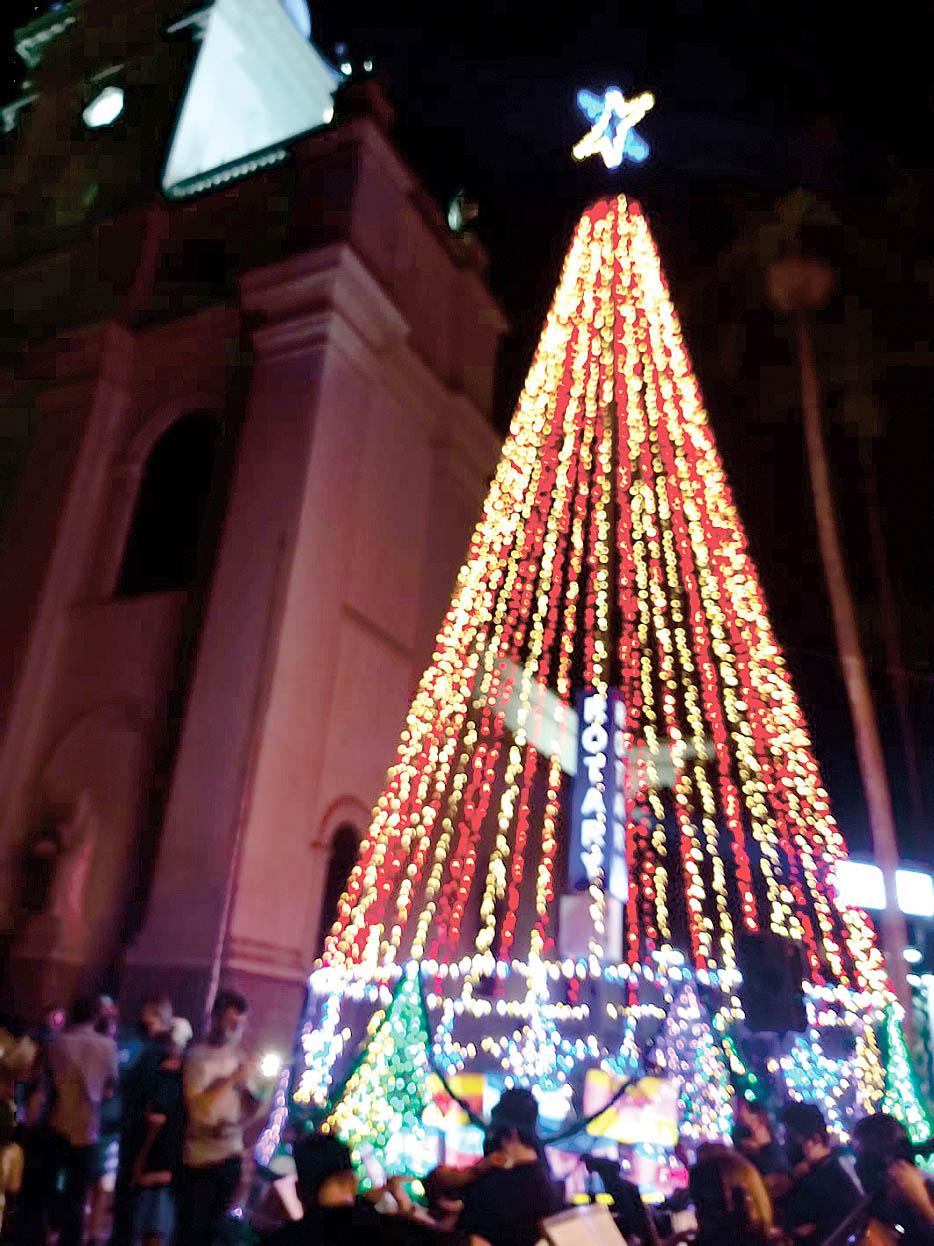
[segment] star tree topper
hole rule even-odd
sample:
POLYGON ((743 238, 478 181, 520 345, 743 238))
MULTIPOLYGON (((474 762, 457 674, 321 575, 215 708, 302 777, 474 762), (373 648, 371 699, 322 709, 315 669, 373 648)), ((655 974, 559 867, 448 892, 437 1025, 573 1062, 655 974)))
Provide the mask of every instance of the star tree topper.
POLYGON ((655 104, 654 95, 646 92, 627 100, 619 88, 612 87, 605 90, 602 97, 587 90, 578 91, 577 105, 592 124, 591 130, 580 139, 573 149, 574 159, 582 160, 599 153, 608 169, 617 169, 625 159, 641 164, 649 155, 649 147, 634 128, 655 104))

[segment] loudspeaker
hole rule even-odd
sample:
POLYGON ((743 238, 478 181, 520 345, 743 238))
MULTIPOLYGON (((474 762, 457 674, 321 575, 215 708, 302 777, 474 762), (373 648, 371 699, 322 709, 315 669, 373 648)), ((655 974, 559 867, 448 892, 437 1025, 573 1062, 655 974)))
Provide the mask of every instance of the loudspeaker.
POLYGON ((804 975, 804 963, 799 945, 794 941, 772 933, 745 933, 737 941, 738 966, 743 977, 740 995, 748 1027, 754 1032, 803 1032, 807 1025, 802 983, 804 975))

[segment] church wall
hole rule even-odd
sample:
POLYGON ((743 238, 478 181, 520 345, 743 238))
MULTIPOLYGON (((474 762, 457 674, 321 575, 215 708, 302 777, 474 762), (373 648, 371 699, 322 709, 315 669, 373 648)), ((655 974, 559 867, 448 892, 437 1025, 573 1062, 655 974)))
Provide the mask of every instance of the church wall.
POLYGON ((383 388, 370 396, 365 434, 358 445, 358 499, 366 499, 366 505, 356 505, 345 606, 385 634, 388 639, 410 654, 415 640, 417 613, 424 564, 423 535, 429 523, 432 413, 405 404, 383 388))
POLYGON ((312 958, 319 918, 323 870, 310 867, 309 852, 321 817, 335 799, 349 795, 368 810, 390 761, 414 681, 414 645, 424 564, 421 534, 429 523, 431 413, 411 405, 405 409, 374 376, 362 382, 336 346, 330 385, 324 392, 293 576, 259 762, 233 922, 234 945, 247 963, 258 955, 260 942, 305 974, 312 958), (273 909, 266 898, 275 891, 285 902, 273 909))
POLYGON ((295 551, 284 604, 244 829, 244 842, 231 921, 232 957, 239 966, 303 980, 306 965, 305 940, 309 895, 315 892, 317 879, 310 877, 308 847, 313 827, 310 817, 319 783, 322 761, 333 728, 332 709, 343 602, 350 577, 350 554, 358 508, 367 504, 359 480, 359 447, 366 437, 366 386, 329 342, 325 382, 316 414, 316 432, 296 534, 295 551))
POLYGON ((61 318, 80 327, 47 343, 28 375, 41 417, 4 557, 15 581, 4 653, 21 655, 0 752, 0 847, 7 884, 0 916, 13 952, 11 981, 17 1005, 29 1013, 78 989, 118 983, 128 1010, 150 989, 167 989, 195 1023, 217 984, 240 985, 252 999, 263 1042, 285 1043, 298 1013, 317 942, 335 810, 362 833, 464 552, 498 448, 481 395, 502 322, 460 242, 442 240, 440 221, 375 123, 361 119, 296 144, 296 163, 180 206, 155 207, 121 232, 127 278, 93 304, 127 323, 81 326, 82 288, 102 289, 99 254, 86 247, 50 266, 91 265, 61 318), (204 409, 238 430, 222 532, 202 613, 194 620, 186 593, 117 600, 113 595, 148 452, 175 417, 204 409), (16 871, 25 840, 45 811, 57 818, 64 848, 47 909, 37 921, 16 919, 16 871), (195 625, 194 664, 172 754, 162 752, 182 636, 195 625), (229 268, 201 272, 205 239, 229 268), (257 229, 258 214, 267 203, 272 231, 257 229))
POLYGON ((56 344, 33 348, 22 364, 19 383, 32 390, 37 428, 23 476, 19 498, 5 532, 0 572, 9 595, 3 617, 12 624, 5 653, 13 668, 5 685, 8 695, 0 725, 0 848, 3 868, 0 872, 0 931, 15 945, 25 915, 20 902, 24 848, 29 835, 39 830, 32 820, 37 810, 38 770, 53 738, 58 677, 68 656, 69 611, 73 607, 100 513, 110 441, 126 405, 132 346, 128 335, 115 325, 103 325, 65 336, 56 344))
MULTIPOLYGON (((41 959, 43 971, 28 978, 39 1004, 59 1001, 86 984, 113 981, 127 904, 147 886, 147 821, 157 745, 162 737, 186 594, 161 593, 122 601, 112 595, 149 449, 175 418, 193 409, 223 409, 228 376, 224 318, 215 314, 158 328, 120 343, 126 363, 119 418, 95 424, 93 412, 74 403, 74 390, 50 389, 39 396, 40 430, 31 451, 20 496, 21 522, 6 529, 7 551, 12 564, 41 551, 45 531, 49 558, 35 560, 45 572, 58 558, 64 564, 58 575, 44 580, 32 620, 31 645, 19 647, 26 677, 34 670, 36 696, 21 701, 8 721, 3 760, 17 770, 4 809, 4 922, 14 959, 28 965, 41 959), (85 920, 62 925, 54 911, 31 915, 22 910, 18 889, 24 849, 43 821, 51 816, 66 825, 80 806, 91 830, 64 834, 52 891, 68 891, 73 913, 85 906, 85 920), (81 491, 82 527, 67 523, 67 496, 89 437, 94 441, 95 479, 81 491), (117 711, 134 724, 115 730, 112 719, 117 711)), ((52 373, 61 372, 69 351, 67 338, 53 356, 52 373)), ((14 580, 22 603, 30 583, 14 580)))
POLYGON ((203 1000, 230 901, 229 882, 240 852, 242 808, 260 740, 257 733, 279 642, 280 620, 295 548, 294 517, 304 486, 322 352, 317 348, 305 355, 258 358, 255 362, 224 529, 164 823, 147 922, 128 956, 129 974, 140 987, 169 971, 180 975, 182 998, 203 1000))
MULTIPOLYGON (((263 1042, 283 1043, 286 1036, 273 1025, 284 992, 300 1005, 307 973, 316 953, 328 853, 321 851, 320 828, 335 805, 345 802, 356 808, 353 823, 361 833, 396 745, 407 706, 429 651, 495 456, 497 440, 476 410, 454 398, 411 349, 408 323, 375 287, 364 300, 352 282, 336 281, 303 502, 253 772, 248 780, 223 977, 259 994, 263 1042)), ((291 296, 278 296, 297 319, 278 331, 300 352, 303 322, 291 296)), ((348 269, 363 289, 371 279, 353 263, 348 269)))
POLYGON ((12 508, 0 540, 0 573, 5 584, 15 587, 6 600, 0 615, 0 716, 5 712, 16 685, 16 673, 21 666, 29 625, 35 614, 61 521, 66 489, 79 448, 86 411, 79 406, 45 415, 40 406, 34 415, 35 429, 12 508))
POLYGON ((479 411, 490 410, 497 343, 505 327, 501 311, 494 304, 478 270, 479 252, 468 239, 455 239, 447 229, 437 205, 423 191, 374 122, 362 117, 341 129, 308 136, 303 150, 312 158, 298 172, 293 235, 307 244, 347 238, 407 319, 412 347, 445 384, 464 391, 479 411))

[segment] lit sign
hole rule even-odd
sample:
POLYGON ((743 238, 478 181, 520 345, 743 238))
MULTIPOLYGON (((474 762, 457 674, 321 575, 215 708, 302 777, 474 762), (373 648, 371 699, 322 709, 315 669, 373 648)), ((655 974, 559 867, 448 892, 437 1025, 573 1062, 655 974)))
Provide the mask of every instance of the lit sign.
POLYGON ((572 794, 569 882, 572 889, 582 890, 602 879, 607 891, 619 900, 627 900, 628 883, 625 846, 626 804, 624 745, 625 708, 619 692, 611 691, 607 699, 594 692, 583 692, 579 698, 578 764, 572 794))
MULTIPOLYGON (((848 859, 836 863, 835 870, 838 900, 843 906, 875 911, 885 909, 885 891, 882 870, 875 864, 848 859)), ((900 869, 896 871, 896 891, 899 908, 906 916, 934 919, 934 879, 931 874, 920 870, 900 869)))
POLYGON ((564 772, 572 776, 577 773, 577 760, 578 716, 573 707, 563 703, 554 691, 538 681, 525 678, 523 668, 505 658, 499 665, 501 684, 510 690, 509 697, 502 709, 506 727, 514 734, 520 729, 525 733, 528 743, 544 756, 557 756, 564 772))
POLYGON ((934 879, 930 874, 920 871, 903 869, 896 871, 896 890, 899 907, 906 915, 930 919, 934 917, 934 879))
POLYGON ((626 1082, 602 1069, 590 1069, 586 1073, 584 1091, 584 1116, 589 1117, 599 1112, 586 1126, 587 1134, 596 1137, 609 1138, 625 1145, 644 1144, 670 1148, 678 1143, 678 1084, 673 1080, 664 1080, 653 1077, 643 1077, 629 1087, 611 1103, 626 1082), (603 1112, 599 1111, 605 1104, 610 1104, 603 1112))

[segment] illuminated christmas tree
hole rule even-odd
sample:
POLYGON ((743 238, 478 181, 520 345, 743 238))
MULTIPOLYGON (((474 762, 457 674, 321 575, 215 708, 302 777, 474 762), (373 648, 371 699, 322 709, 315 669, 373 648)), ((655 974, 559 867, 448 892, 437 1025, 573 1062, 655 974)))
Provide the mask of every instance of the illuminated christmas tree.
POLYGON ((731 1128, 734 1087, 731 1081, 728 1058, 693 985, 688 983, 676 994, 661 1031, 652 1048, 650 1059, 654 1071, 661 1071, 676 1079, 682 1107, 680 1115, 680 1136, 687 1144, 728 1136, 731 1128))
POLYGON ((369 1148, 396 1172, 403 1172, 410 1168, 414 1150, 417 1167, 418 1150, 423 1139, 422 1115, 430 1102, 429 1087, 432 1072, 428 1056, 430 1037, 417 975, 414 969, 401 979, 385 1012, 374 1017, 369 1040, 334 1098, 336 1105, 327 1125, 345 1139, 356 1159, 362 1161, 369 1148))
POLYGON ((929 974, 919 976, 912 975, 908 980, 912 990, 912 1023, 910 1041, 910 1052, 913 1065, 917 1072, 919 1089, 925 1102, 934 1105, 934 1032, 932 1008, 934 1004, 934 984, 929 974))
POLYGON ((885 1090, 881 1110, 895 1116, 905 1127, 913 1143, 928 1142, 934 1134, 934 1122, 921 1090, 903 1025, 903 1017, 899 1006, 894 1004, 888 1008, 882 1038, 886 1067, 885 1090))
MULTIPOLYGON (((737 948, 743 934, 772 933, 800 948, 810 1035, 846 1029, 855 1039, 830 1057, 814 1042, 804 1062, 786 1057, 792 1087, 820 1087, 827 1072, 846 1072, 852 1102, 834 1105, 839 1118, 880 1101, 883 1077, 873 1032, 890 997, 883 961, 866 915, 837 904, 833 871, 845 852, 710 427, 646 219, 638 205, 621 197, 596 203, 580 220, 480 519, 318 969, 313 973, 293 1103, 297 1111, 325 1113, 338 1129, 350 1114, 380 1128, 379 1078, 341 1080, 375 1010, 389 1008, 396 983, 420 980, 430 1035, 424 1057, 443 1078, 466 1071, 534 1086, 573 1121, 580 1112, 588 1069, 628 1076, 658 1040, 677 999, 704 1000, 706 1061, 726 1087, 744 1025, 737 948)), ((725 1134, 730 1118, 723 1092, 699 1115, 686 1078, 682 1117, 694 1136, 725 1134)))

